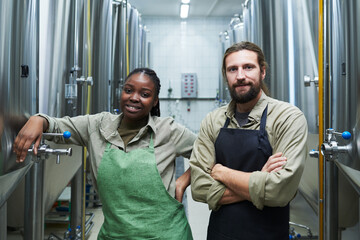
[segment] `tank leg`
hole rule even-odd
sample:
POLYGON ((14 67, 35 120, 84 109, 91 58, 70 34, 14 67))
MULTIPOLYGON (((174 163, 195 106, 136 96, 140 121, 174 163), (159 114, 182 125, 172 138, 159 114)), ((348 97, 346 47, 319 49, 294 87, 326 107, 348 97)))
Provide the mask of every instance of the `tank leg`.
POLYGON ((44 170, 44 161, 42 160, 33 164, 33 166, 26 176, 25 189, 25 208, 24 231, 24 240, 35 240, 44 239, 44 206, 43 202, 44 170))

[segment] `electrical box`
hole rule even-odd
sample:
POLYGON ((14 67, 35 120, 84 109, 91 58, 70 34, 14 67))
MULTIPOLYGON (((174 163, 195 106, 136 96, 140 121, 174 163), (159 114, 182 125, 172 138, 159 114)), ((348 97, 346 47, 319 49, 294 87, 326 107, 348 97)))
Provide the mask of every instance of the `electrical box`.
POLYGON ((197 74, 195 73, 182 73, 181 76, 181 97, 184 98, 197 98, 198 93, 197 82, 197 74))

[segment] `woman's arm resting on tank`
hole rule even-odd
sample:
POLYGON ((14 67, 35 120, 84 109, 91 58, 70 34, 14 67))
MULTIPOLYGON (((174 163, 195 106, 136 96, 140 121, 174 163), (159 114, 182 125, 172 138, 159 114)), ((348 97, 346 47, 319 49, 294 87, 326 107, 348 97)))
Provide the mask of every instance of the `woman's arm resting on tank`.
POLYGON ((181 203, 183 198, 184 193, 186 189, 190 184, 191 178, 190 168, 188 168, 186 172, 179 177, 176 181, 175 198, 175 199, 181 203))
MULTIPOLYGON (((245 200, 251 201, 249 190, 249 178, 251 173, 234 170, 226 167, 220 164, 216 164, 213 168, 211 172, 211 176, 216 180, 222 182, 227 188, 223 196, 219 202, 220 205, 228 204, 245 200)), ((266 163, 262 168, 262 172, 274 172, 278 171, 283 168, 286 162, 286 157, 282 157, 282 153, 279 152, 269 157, 266 163)))
POLYGON ((42 133, 47 130, 48 126, 48 123, 46 119, 42 117, 38 116, 33 116, 29 118, 29 119, 19 132, 14 142, 13 147, 13 151, 15 152, 16 156, 16 161, 18 162, 22 162, 25 160, 28 150, 32 143, 34 143, 34 154, 37 154, 37 149, 40 143, 41 137, 42 137, 42 133))

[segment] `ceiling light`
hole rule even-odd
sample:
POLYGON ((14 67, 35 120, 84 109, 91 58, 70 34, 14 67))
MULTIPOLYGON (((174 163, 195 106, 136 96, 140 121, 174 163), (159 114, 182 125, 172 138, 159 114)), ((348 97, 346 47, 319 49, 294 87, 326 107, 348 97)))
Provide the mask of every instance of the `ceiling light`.
POLYGON ((189 9, 189 4, 181 4, 180 13, 180 17, 182 18, 186 18, 188 17, 189 9))
POLYGON ((189 4, 190 2, 190 0, 181 0, 181 3, 185 4, 189 4))

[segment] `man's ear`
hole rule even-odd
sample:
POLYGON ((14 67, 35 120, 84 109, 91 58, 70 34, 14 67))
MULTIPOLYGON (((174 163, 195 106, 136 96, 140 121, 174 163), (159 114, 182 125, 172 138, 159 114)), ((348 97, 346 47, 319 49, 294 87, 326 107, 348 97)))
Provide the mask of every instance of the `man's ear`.
POLYGON ((266 68, 265 65, 262 69, 261 74, 262 80, 264 80, 266 75, 266 68))

